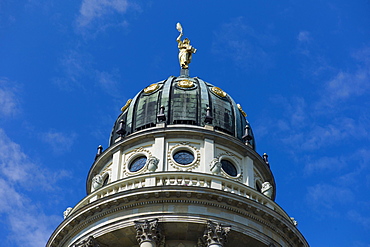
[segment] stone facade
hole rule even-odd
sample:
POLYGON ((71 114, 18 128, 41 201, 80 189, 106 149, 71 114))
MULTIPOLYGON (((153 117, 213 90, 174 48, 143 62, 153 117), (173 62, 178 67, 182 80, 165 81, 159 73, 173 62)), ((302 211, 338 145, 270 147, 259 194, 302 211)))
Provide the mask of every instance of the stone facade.
MULTIPOLYGON (((86 185, 88 195, 65 214, 65 219, 54 232, 47 243, 47 247, 68 246, 103 246, 116 247, 120 246, 161 247, 193 247, 298 246, 306 247, 308 244, 291 219, 274 201, 276 193, 275 181, 265 154, 262 158, 254 149, 250 127, 246 128, 247 141, 240 137, 241 130, 235 130, 235 136, 216 128, 217 119, 207 111, 208 121, 204 124, 188 124, 194 122, 169 122, 169 111, 179 114, 180 110, 166 110, 162 107, 157 107, 159 112, 153 112, 156 124, 137 129, 132 133, 128 133, 129 129, 122 116, 128 121, 135 108, 130 101, 123 108, 123 112, 112 131, 119 133, 111 136, 110 146, 102 152, 101 147, 89 172, 86 185)), ((166 89, 166 84, 154 85, 142 92, 149 95, 166 89)), ((242 115, 235 103, 227 103, 227 107, 235 111, 229 116, 235 116, 234 121, 239 121, 242 115)), ((215 87, 200 85, 200 80, 190 79, 192 87, 201 89, 205 92, 215 87)), ((222 107, 221 102, 218 98, 212 106, 222 107)), ((213 94, 207 98, 224 97, 219 88, 220 96, 213 94)), ((141 122, 146 122, 145 112, 141 112, 141 122)), ((176 99, 182 102, 183 99, 179 92, 176 99)), ((142 107, 147 103, 140 100, 142 107)), ((137 98, 131 102, 138 102, 137 98)), ((232 126, 239 126, 233 122, 232 126)), ((193 94, 196 100, 197 94, 193 94)))

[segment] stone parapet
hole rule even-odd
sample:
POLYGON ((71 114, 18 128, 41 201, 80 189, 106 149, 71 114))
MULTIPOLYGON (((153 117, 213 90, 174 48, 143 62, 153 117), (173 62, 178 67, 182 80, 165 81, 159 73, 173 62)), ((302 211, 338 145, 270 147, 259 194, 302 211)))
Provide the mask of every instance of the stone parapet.
POLYGON ((87 196, 76 205, 72 210, 71 214, 84 206, 99 199, 121 192, 128 191, 140 188, 146 188, 155 187, 159 188, 163 186, 176 186, 199 187, 225 191, 257 202, 275 211, 287 219, 291 219, 290 218, 281 207, 272 200, 255 190, 247 186, 236 181, 224 178, 219 176, 201 173, 177 172, 157 172, 153 173, 143 174, 126 178, 112 183, 105 186, 87 196))

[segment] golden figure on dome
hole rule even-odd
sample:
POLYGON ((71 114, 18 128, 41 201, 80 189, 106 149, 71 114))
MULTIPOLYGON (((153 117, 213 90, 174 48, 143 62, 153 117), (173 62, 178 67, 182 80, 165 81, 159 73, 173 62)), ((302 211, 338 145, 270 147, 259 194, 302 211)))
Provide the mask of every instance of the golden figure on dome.
POLYGON ((176 40, 178 42, 179 54, 179 62, 182 69, 188 69, 189 66, 188 66, 191 61, 193 52, 195 54, 197 49, 196 49, 190 45, 190 40, 187 38, 185 38, 182 42, 181 38, 183 35, 183 31, 182 27, 180 23, 177 23, 176 29, 180 32, 180 34, 176 40))

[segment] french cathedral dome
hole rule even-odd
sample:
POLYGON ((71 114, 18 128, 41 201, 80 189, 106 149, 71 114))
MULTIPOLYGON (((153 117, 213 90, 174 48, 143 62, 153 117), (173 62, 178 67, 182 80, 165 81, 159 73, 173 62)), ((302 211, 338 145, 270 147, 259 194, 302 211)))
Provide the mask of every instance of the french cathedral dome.
POLYGON ((55 230, 47 243, 47 247, 118 247, 122 246, 141 247, 241 247, 249 246, 262 247, 308 247, 308 244, 297 228, 297 223, 275 202, 276 192, 275 180, 270 167, 267 154, 260 155, 256 152, 254 136, 251 127, 241 106, 234 101, 225 91, 196 77, 190 77, 188 66, 191 60, 191 55, 197 51, 186 38, 182 41, 182 27, 178 23, 177 28, 181 34, 177 39, 179 51, 179 60, 181 68, 180 76, 170 76, 168 79, 151 84, 143 89, 123 106, 111 132, 109 144, 105 150, 99 145, 95 159, 87 175, 86 188, 87 195, 73 207, 68 207, 64 214, 65 219, 55 230))
POLYGON ((233 136, 242 141, 247 138, 250 145, 255 149, 255 143, 252 130, 245 118, 246 114, 240 106, 225 92, 221 89, 196 77, 181 76, 177 77, 171 76, 168 79, 152 84, 139 92, 134 98, 127 101, 126 105, 122 107, 122 111, 115 123, 112 132, 110 140, 110 146, 118 136, 126 136, 138 131, 156 126, 157 123, 164 122, 169 125, 189 125, 198 126, 213 125, 215 130, 233 136), (246 133, 246 127, 248 128, 246 133))

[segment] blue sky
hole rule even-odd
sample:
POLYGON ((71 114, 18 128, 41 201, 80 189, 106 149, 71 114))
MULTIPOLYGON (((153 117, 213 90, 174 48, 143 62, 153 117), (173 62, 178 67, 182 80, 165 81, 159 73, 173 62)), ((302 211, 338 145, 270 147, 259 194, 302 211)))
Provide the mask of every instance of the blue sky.
POLYGON ((258 1, 185 1, 165 0, 161 1, 117 0, 0 0, 0 150, 0 236, 4 246, 44 246, 50 234, 63 219, 62 214, 67 207, 73 206, 85 196, 85 180, 99 144, 106 148, 112 125, 126 101, 144 87, 173 75, 179 75, 176 22, 182 22, 185 37, 189 37, 193 46, 198 49, 190 66, 190 73, 223 89, 242 105, 254 130, 258 153, 267 153, 277 184, 277 201, 287 213, 298 221, 298 227, 311 246, 345 246, 370 247, 370 0, 258 1))

